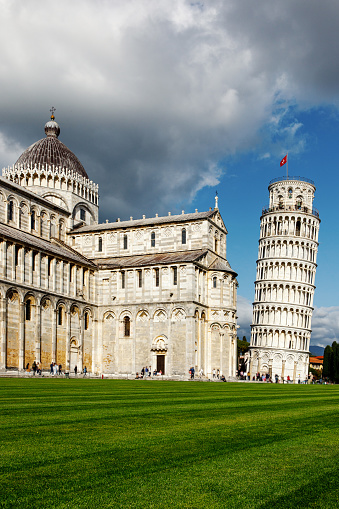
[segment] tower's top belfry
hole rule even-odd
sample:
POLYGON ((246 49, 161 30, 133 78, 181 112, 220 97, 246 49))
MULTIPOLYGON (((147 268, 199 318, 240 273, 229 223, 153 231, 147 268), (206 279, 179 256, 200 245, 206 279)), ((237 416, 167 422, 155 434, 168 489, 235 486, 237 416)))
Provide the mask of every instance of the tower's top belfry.
POLYGON ((299 211, 312 214, 319 218, 319 214, 317 210, 313 208, 313 204, 315 189, 315 185, 313 181, 304 177, 294 176, 290 176, 286 177, 281 177, 271 180, 268 187, 269 193, 269 206, 263 209, 263 214, 268 212, 287 211, 299 211))

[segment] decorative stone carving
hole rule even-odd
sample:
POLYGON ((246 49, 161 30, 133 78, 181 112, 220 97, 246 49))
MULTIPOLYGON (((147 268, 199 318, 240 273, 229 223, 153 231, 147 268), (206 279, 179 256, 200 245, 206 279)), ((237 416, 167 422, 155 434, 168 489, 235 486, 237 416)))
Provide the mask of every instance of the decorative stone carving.
POLYGON ((164 322, 167 318, 166 313, 162 310, 160 310, 156 312, 154 318, 154 322, 164 322))
POLYGON ((147 311, 143 310, 139 312, 137 316, 137 322, 142 322, 144 323, 148 321, 149 319, 149 315, 147 311))
POLYGON ((168 346, 164 338, 158 338, 154 340, 151 349, 151 351, 160 352, 165 352, 168 350, 168 346))
POLYGON ((178 309, 174 309, 172 313, 172 320, 175 321, 181 321, 185 320, 186 316, 185 311, 180 308, 176 308, 178 309))

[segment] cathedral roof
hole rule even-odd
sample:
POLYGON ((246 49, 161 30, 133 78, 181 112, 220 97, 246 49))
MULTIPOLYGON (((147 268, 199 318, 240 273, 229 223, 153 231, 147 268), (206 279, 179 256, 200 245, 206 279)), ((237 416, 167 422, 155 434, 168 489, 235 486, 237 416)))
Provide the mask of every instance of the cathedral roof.
POLYGON ((86 266, 95 267, 91 261, 65 244, 55 239, 52 241, 48 241, 36 236, 5 224, 0 223, 0 236, 4 237, 13 241, 14 240, 33 249, 35 248, 43 253, 53 255, 61 259, 69 260, 86 266))
POLYGON ((50 120, 45 125, 45 129, 46 137, 34 143, 24 151, 14 165, 16 167, 27 167, 42 166, 46 167, 53 166, 56 168, 70 170, 87 179, 89 178, 84 168, 78 159, 58 138, 60 131, 60 127, 54 119, 54 115, 52 115, 50 120))
POLYGON ((218 211, 214 210, 212 210, 205 212, 198 212, 186 214, 172 215, 160 217, 147 218, 125 221, 119 221, 94 225, 90 225, 76 228, 76 233, 84 233, 98 231, 122 229, 129 227, 158 225, 158 224, 181 223, 192 221, 200 220, 213 217, 218 211))
POLYGON ((228 261, 220 258, 216 258, 211 264, 209 267, 209 270, 214 270, 218 271, 231 272, 237 275, 237 274, 231 267, 228 261))
POLYGON ((207 250, 199 250, 182 251, 171 253, 164 253, 141 255, 123 256, 121 257, 101 258, 92 259, 93 262, 97 264, 100 269, 108 269, 147 266, 178 263, 199 261, 199 259, 207 254, 207 250))

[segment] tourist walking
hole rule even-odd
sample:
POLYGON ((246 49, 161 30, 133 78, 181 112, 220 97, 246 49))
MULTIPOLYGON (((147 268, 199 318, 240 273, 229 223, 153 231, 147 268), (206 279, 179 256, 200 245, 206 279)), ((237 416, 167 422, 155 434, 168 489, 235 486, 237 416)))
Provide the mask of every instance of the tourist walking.
POLYGON ((83 370, 84 376, 86 376, 87 372, 87 367, 85 366, 83 370))
POLYGON ((77 376, 77 366, 75 366, 74 369, 75 376, 77 376))

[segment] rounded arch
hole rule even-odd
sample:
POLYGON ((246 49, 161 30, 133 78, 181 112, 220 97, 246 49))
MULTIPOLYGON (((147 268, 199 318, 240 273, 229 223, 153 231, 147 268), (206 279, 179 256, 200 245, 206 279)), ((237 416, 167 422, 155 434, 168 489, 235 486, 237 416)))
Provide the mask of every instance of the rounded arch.
POLYGON ((159 322, 167 320, 168 317, 167 312, 165 308, 157 308, 154 313, 153 316, 154 323, 155 322, 159 322))
POLYGON ((61 206, 61 207, 66 209, 69 213, 69 208, 66 201, 62 196, 55 192, 48 191, 48 192, 42 194, 42 197, 55 204, 61 206))
POLYGON ((131 320, 132 318, 132 312, 128 309, 124 309, 120 314, 119 319, 122 320, 123 320, 125 316, 128 316, 131 320))
POLYGON ((17 299, 20 301, 18 302, 23 302, 23 296, 22 292, 18 289, 14 287, 10 287, 6 292, 6 298, 13 302, 17 299))
POLYGON ((173 309, 171 315, 171 320, 174 321, 181 321, 186 319, 186 314, 187 316, 186 310, 182 307, 177 307, 173 309))
POLYGON ((168 349, 168 339, 166 335, 162 334, 162 335, 157 336, 153 339, 152 343, 151 350, 152 351, 159 353, 166 353, 168 349))
POLYGON ((116 317, 115 312, 109 309, 105 311, 104 311, 102 316, 102 320, 104 321, 107 320, 112 320, 116 319, 116 317))
POLYGON ((150 319, 150 315, 147 309, 142 309, 138 311, 136 317, 136 321, 141 322, 146 322, 150 319))
POLYGON ((31 300, 33 305, 36 305, 37 301, 37 299, 35 295, 32 291, 28 291, 24 296, 23 301, 24 303, 28 301, 26 300, 31 300))

